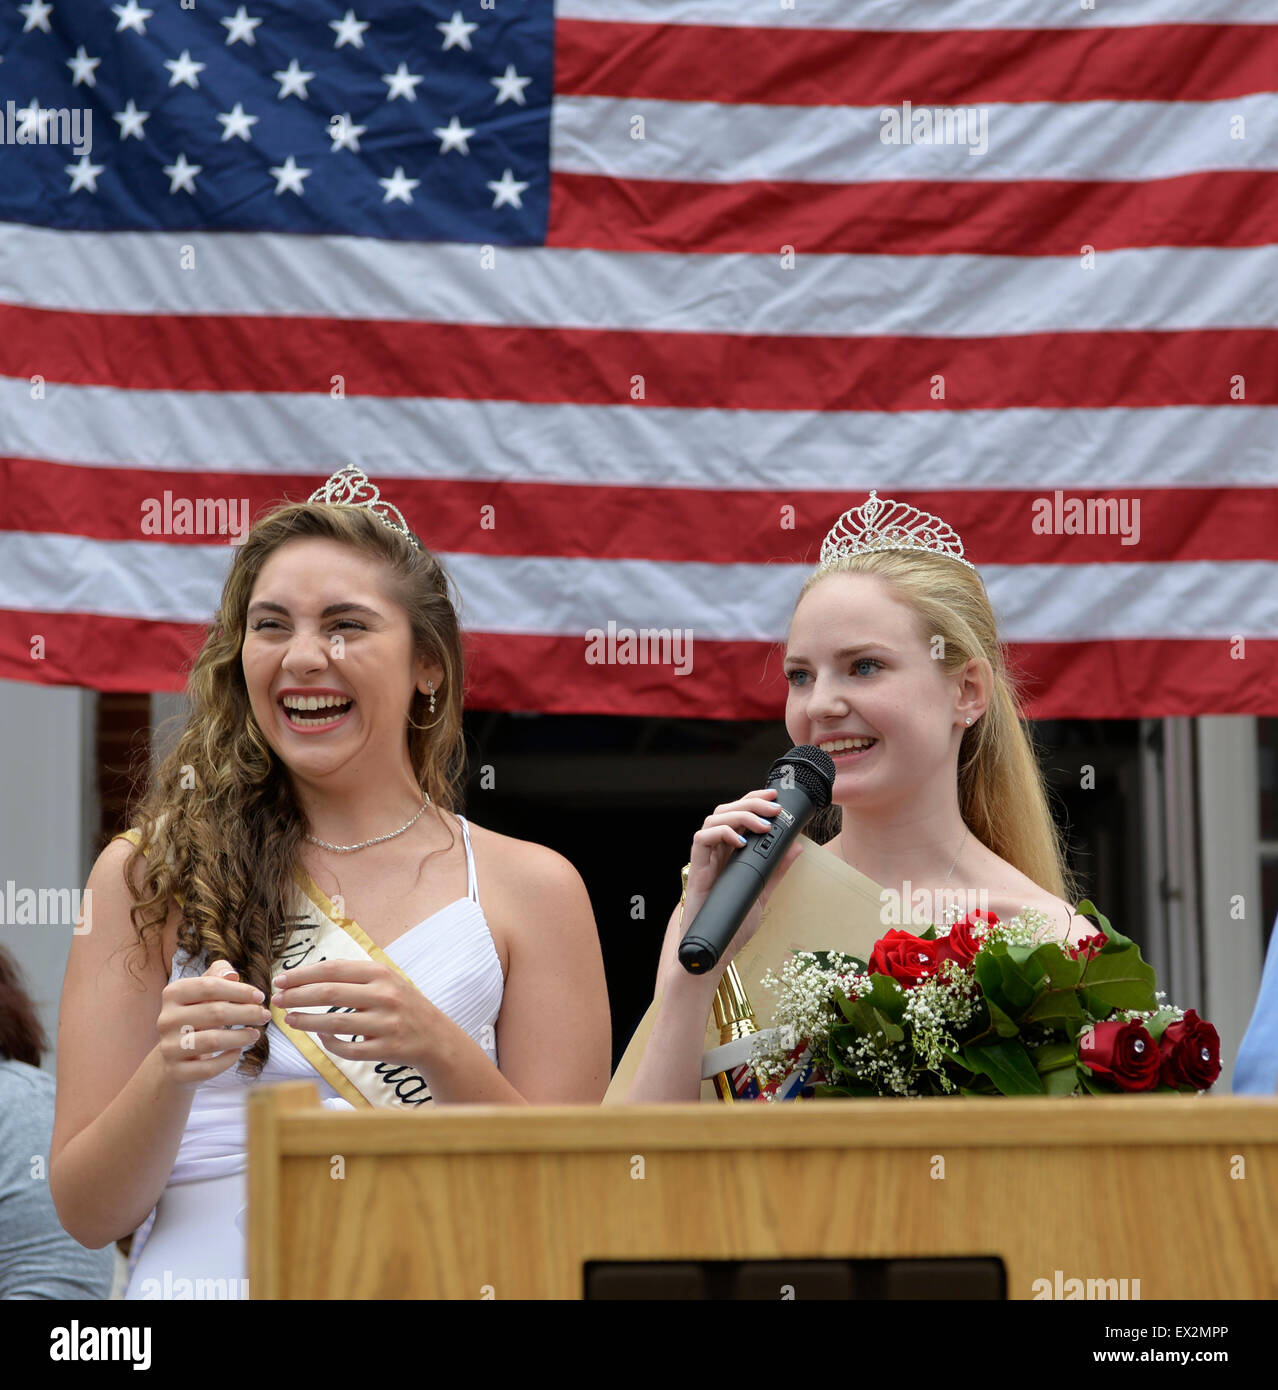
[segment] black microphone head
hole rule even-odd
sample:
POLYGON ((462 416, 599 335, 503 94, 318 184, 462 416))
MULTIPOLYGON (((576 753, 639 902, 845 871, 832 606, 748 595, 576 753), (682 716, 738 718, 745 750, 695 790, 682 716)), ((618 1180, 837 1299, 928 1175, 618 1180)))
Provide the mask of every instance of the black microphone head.
POLYGON ((812 745, 795 746, 772 765, 765 786, 773 786, 783 783, 796 785, 805 792, 819 811, 830 804, 836 771, 832 758, 824 750, 812 745))

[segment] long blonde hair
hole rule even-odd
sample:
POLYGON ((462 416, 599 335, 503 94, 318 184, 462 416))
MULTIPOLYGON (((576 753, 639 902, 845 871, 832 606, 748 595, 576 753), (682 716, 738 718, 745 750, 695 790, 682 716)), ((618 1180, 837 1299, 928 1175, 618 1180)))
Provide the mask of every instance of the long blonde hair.
MULTIPOLYGON (((832 573, 868 574, 883 580, 895 596, 915 612, 926 640, 943 638, 938 658, 946 675, 956 675, 973 657, 984 664, 992 682, 987 711, 963 734, 957 771, 959 808, 965 824, 986 846, 1048 892, 1073 904, 1076 885, 1066 862, 1062 838, 1051 816, 1046 785, 997 633, 996 618, 977 572, 952 559, 909 551, 886 551, 847 556, 819 567, 805 583, 798 600, 832 573)), ((823 825, 837 829, 842 814, 836 809, 823 825)))
MULTIPOLYGON (((415 691, 406 724, 409 759, 419 786, 441 810, 454 810, 460 803, 465 758, 462 729, 463 650, 451 582, 436 557, 398 536, 365 509, 346 505, 300 503, 284 505, 260 519, 237 549, 215 614, 187 679, 190 711, 176 744, 153 775, 130 817, 147 851, 135 848, 124 869, 134 903, 130 915, 142 949, 165 921, 169 896, 180 898, 183 915, 178 941, 189 953, 230 960, 244 980, 271 996, 270 975, 289 933, 295 900, 295 867, 305 828, 288 773, 265 739, 251 708, 241 660, 249 600, 264 563, 286 542, 304 538, 332 539, 384 562, 387 591, 408 616, 414 651, 444 668, 435 714, 427 717, 427 695, 415 691), (143 864, 148 897, 142 898, 133 887, 134 871, 143 864)), ((269 1056, 265 1030, 240 1065, 255 1076, 269 1056)))

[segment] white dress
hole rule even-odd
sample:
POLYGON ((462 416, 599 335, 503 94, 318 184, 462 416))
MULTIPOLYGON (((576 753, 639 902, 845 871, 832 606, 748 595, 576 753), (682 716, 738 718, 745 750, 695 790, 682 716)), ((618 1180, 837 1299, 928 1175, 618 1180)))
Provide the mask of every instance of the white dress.
MULTIPOLYGON (((204 1298, 248 1298, 246 1239, 247 1169, 246 1099, 252 1085, 302 1079, 315 1082, 325 1107, 354 1109, 323 1079, 273 1021, 267 1025, 270 1057, 258 1078, 242 1076, 236 1066, 196 1087, 187 1123, 168 1182, 152 1214, 134 1236, 125 1299, 204 1298)), ((435 1006, 469 1034, 497 1065, 495 1030, 504 992, 504 977, 495 944, 479 902, 473 854, 466 819, 459 816, 467 852, 468 893, 410 929, 383 949, 435 1006)), ((170 978, 202 974, 208 965, 203 954, 191 960, 179 947, 170 978)))

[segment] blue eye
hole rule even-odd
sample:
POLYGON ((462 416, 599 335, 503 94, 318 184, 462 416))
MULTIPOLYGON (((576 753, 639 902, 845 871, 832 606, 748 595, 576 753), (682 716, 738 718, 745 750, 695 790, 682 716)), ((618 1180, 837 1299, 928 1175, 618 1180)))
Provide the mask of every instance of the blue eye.
POLYGON ((800 670, 794 670, 786 673, 785 678, 787 683, 793 686, 797 683, 796 678, 807 675, 807 672, 800 670))
POLYGON ((854 664, 853 670, 858 670, 863 666, 868 665, 876 669, 881 669, 883 664, 875 659, 869 658, 860 658, 854 664))

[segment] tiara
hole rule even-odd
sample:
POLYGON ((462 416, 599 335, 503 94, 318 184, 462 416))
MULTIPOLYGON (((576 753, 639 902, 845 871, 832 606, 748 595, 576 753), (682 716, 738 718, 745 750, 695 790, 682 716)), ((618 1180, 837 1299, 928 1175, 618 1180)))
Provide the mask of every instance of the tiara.
POLYGON ((820 550, 820 565, 825 566, 845 557, 887 551, 917 551, 944 556, 957 560, 975 571, 975 566, 963 556, 963 544, 956 532, 939 518, 916 508, 890 499, 879 499, 875 489, 871 489, 868 500, 861 506, 844 512, 827 535, 820 550))
POLYGON ((420 542, 407 525, 403 516, 393 505, 380 500, 379 490, 359 468, 348 465, 337 471, 309 497, 308 502, 353 506, 367 509, 388 528, 403 536, 418 550, 422 548, 420 542))

